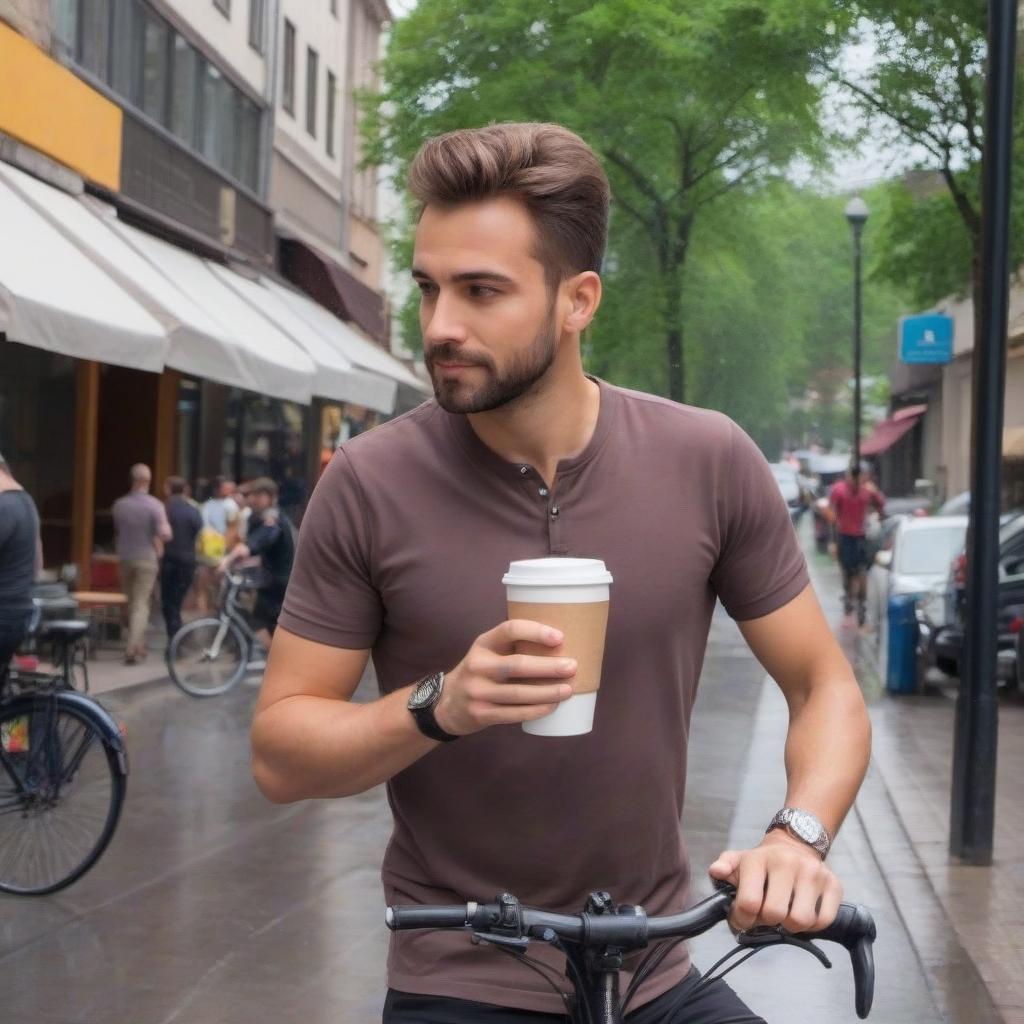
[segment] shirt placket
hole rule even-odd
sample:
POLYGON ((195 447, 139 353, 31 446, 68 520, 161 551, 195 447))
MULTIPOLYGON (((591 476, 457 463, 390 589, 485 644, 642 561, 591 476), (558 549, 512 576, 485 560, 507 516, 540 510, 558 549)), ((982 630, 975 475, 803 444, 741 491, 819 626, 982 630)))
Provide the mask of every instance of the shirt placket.
POLYGON ((531 499, 538 507, 546 518, 548 535, 549 555, 561 555, 567 552, 564 533, 564 514, 554 489, 549 489, 546 483, 537 471, 529 465, 520 465, 520 475, 522 484, 526 487, 531 499))

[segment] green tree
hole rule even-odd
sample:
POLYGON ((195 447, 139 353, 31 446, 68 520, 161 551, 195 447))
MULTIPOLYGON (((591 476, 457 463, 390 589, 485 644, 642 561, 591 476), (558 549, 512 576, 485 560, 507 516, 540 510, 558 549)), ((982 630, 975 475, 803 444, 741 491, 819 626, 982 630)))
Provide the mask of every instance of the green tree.
MULTIPOLYGON (((862 74, 838 74, 839 81, 868 120, 871 130, 889 143, 913 143, 924 155, 917 173, 892 186, 888 216, 884 224, 885 254, 876 267, 876 274, 909 289, 919 306, 928 306, 948 295, 980 294, 981 250, 981 161, 984 143, 983 104, 985 78, 987 4, 980 0, 852 0, 849 13, 861 19, 862 34, 873 42, 874 59, 862 74)), ((1011 266, 1018 266, 1024 257, 1023 175, 1016 174, 1014 184, 1013 223, 1011 229, 1011 266)), ((1024 136, 1024 122, 1018 105, 1016 136, 1024 136)), ((981 311, 975 303, 976 334, 981 311)))
POLYGON ((617 263, 629 280, 643 268, 644 320, 664 341, 661 380, 637 364, 635 372, 682 402, 687 394, 687 358, 684 344, 686 269, 696 224, 721 198, 751 190, 787 166, 796 154, 821 158, 821 132, 818 116, 821 82, 810 73, 814 67, 835 57, 848 25, 837 1, 809 0, 797 5, 780 0, 520 0, 471 7, 456 0, 424 0, 395 26, 382 67, 383 88, 371 104, 366 121, 370 161, 396 165, 400 182, 410 159, 425 137, 447 130, 503 120, 552 120, 578 131, 601 154, 613 185, 614 207, 612 253, 629 253, 617 263))

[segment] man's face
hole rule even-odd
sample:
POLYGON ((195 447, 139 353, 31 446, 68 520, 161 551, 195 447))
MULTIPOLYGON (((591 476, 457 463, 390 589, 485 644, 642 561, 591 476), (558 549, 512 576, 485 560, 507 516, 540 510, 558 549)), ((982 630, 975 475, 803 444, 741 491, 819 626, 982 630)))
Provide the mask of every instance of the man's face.
POLYGON ((224 498, 232 497, 235 493, 236 489, 236 484, 232 481, 225 481, 221 484, 219 497, 223 499, 224 498))
POLYGON ((264 511, 273 505, 273 500, 272 496, 264 492, 252 492, 249 496, 249 504, 255 512, 260 512, 264 511))
POLYGON ((439 404, 449 412, 474 413, 503 407, 529 393, 546 373, 557 355, 560 339, 559 296, 549 293, 543 266, 535 256, 536 230, 527 210, 515 200, 500 198, 449 208, 427 206, 417 227, 412 272, 421 292, 420 318, 425 360, 439 404))

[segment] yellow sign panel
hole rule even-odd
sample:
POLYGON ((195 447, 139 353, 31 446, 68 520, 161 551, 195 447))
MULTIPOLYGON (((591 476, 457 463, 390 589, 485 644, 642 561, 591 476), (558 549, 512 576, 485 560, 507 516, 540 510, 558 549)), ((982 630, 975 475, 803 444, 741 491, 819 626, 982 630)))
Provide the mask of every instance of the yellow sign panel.
POLYGON ((116 191, 120 184, 122 110, 5 24, 0 23, 0 131, 43 153, 97 183, 116 191))

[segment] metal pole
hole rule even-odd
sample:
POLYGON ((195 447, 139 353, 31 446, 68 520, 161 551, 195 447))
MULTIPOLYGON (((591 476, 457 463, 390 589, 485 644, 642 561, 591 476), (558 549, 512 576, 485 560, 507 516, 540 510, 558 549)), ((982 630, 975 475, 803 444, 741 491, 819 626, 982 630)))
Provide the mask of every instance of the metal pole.
POLYGON ((854 231, 854 400, 853 445, 853 466, 860 467, 862 409, 861 380, 862 318, 862 267, 861 226, 855 226, 854 231))
POLYGON ((970 522, 967 547, 968 568, 965 667, 957 702, 951 810, 950 854, 969 864, 988 865, 992 861, 998 716, 996 681, 999 513, 1009 284, 1008 242, 1013 128, 1012 122, 1017 0, 990 0, 986 114, 983 165, 981 294, 973 298, 981 304, 981 330, 974 347, 973 452, 970 522))

